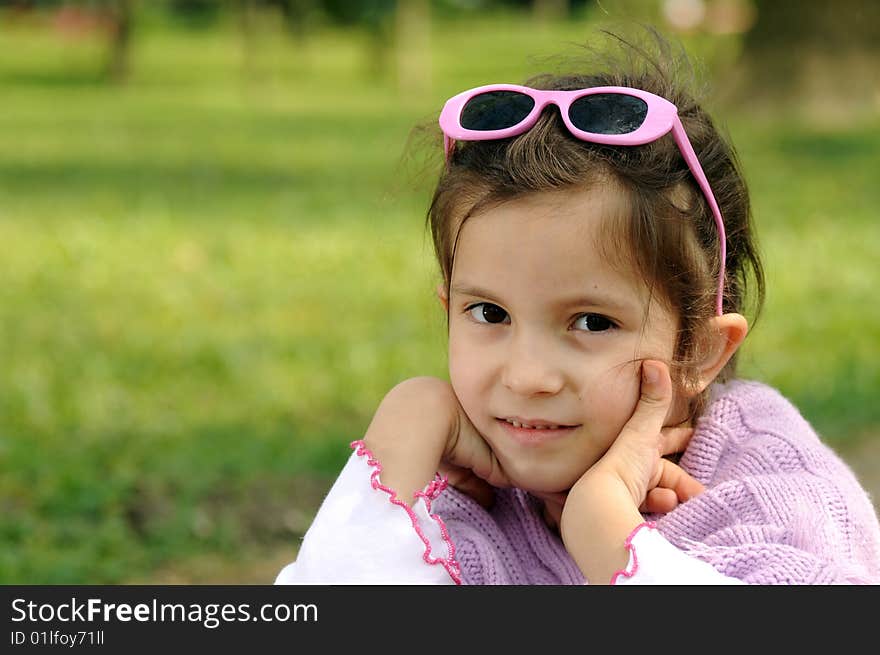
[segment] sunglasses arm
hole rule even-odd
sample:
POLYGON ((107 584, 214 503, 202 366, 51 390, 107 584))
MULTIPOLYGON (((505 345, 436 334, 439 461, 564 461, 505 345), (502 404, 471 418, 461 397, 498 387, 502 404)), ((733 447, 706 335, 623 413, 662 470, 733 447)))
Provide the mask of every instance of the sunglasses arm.
POLYGON ((690 170, 694 176, 709 205, 715 220, 719 239, 720 257, 718 288, 716 306, 716 312, 719 317, 722 313, 722 304, 726 267, 726 234, 722 216, 716 200, 700 163, 681 123, 679 117, 675 115, 672 128, 672 135, 690 170))
POLYGON ((445 134, 444 133, 444 148, 445 160, 448 162, 452 154, 456 142, 445 134))

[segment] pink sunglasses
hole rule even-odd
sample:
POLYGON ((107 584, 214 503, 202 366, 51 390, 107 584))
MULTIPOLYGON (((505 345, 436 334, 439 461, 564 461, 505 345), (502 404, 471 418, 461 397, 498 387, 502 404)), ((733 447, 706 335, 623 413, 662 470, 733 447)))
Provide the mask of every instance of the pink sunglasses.
POLYGON ((554 103, 559 109, 564 123, 572 135, 584 141, 615 146, 636 146, 652 142, 671 132, 679 149, 711 208, 719 234, 720 260, 716 313, 721 316, 725 274, 726 237, 722 216, 708 181, 678 116, 676 106, 663 98, 642 90, 624 87, 597 87, 567 91, 533 89, 525 86, 506 84, 492 84, 471 89, 458 94, 446 102, 438 120, 444 135, 444 146, 447 162, 452 153, 455 140, 472 141, 501 139, 519 135, 534 126, 545 107, 554 103))

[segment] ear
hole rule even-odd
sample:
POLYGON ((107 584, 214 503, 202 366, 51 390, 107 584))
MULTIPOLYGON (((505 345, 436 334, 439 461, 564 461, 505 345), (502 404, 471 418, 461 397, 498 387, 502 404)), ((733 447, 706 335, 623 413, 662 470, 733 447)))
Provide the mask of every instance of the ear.
POLYGON ((743 342, 748 332, 748 323, 744 316, 737 313, 729 313, 719 316, 715 316, 709 320, 710 342, 708 351, 699 368, 699 379, 695 386, 690 389, 691 393, 696 394, 701 392, 710 385, 743 342))
POLYGON ((443 307, 445 312, 448 312, 448 295, 446 291, 443 283, 439 283, 437 287, 437 295, 439 300, 443 307))

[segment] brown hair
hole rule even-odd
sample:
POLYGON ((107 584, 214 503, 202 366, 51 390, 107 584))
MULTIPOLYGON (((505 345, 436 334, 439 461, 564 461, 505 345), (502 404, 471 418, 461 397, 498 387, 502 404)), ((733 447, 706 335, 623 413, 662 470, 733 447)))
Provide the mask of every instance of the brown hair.
MULTIPOLYGON (((707 320, 715 314, 719 260, 718 234, 712 213, 671 136, 637 147, 612 147, 580 141, 567 131, 555 106, 550 106, 531 130, 511 139, 458 143, 439 178, 427 216, 436 252, 448 294, 458 236, 465 221, 492 206, 535 192, 612 183, 619 189, 629 210, 620 218, 607 221, 602 250, 612 264, 629 266, 641 275, 651 291, 680 319, 672 369, 673 381, 680 386, 692 378, 708 340, 707 320)), ((684 73, 691 80, 693 69, 683 49, 675 54, 669 42, 651 28, 647 30, 647 41, 640 43, 606 31, 614 48, 605 51, 589 46, 590 60, 604 73, 540 74, 524 84, 539 89, 569 90, 598 86, 623 86, 641 89, 665 98, 677 106, 679 116, 709 181, 722 213, 727 234, 726 278, 724 282, 723 312, 745 313, 746 291, 752 292, 756 321, 764 299, 764 276, 752 228, 749 194, 734 150, 680 79, 684 73)), ((707 390, 691 403, 691 419, 703 412, 708 396, 707 390)), ((730 379, 735 373, 736 359, 734 355, 721 372, 718 380, 730 379)))

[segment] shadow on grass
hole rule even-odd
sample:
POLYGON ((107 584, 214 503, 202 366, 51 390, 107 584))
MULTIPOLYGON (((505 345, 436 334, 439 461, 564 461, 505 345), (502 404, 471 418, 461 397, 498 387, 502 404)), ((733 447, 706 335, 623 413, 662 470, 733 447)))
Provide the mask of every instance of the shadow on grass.
POLYGON ((102 71, 96 70, 71 71, 67 70, 34 70, 24 71, 6 70, 0 73, 0 90, 4 87, 29 89, 38 88, 49 90, 64 90, 96 87, 101 88, 112 88, 114 85, 102 71))
POLYGON ((814 160, 824 166, 832 165, 849 167, 860 165, 862 159, 876 157, 880 138, 867 138, 866 130, 829 133, 812 132, 808 131, 783 133, 778 139, 779 150, 785 157, 796 161, 805 159, 814 160))
POLYGON ((14 189, 17 195, 50 193, 89 194, 91 190, 128 192, 141 190, 158 191, 173 194, 186 194, 201 187, 215 187, 226 194, 245 191, 252 193, 262 194, 294 189, 315 183, 319 176, 248 162, 237 165, 195 159, 190 161, 169 163, 102 161, 89 160, 42 163, 38 165, 23 163, 0 163, 0 179, 14 189))
POLYGON ((198 427, 187 434, 155 436, 142 434, 48 435, 43 439, 7 436, 9 473, 4 477, 4 496, 0 505, 0 538, 4 544, 0 559, 0 584, 103 584, 138 578, 173 561, 208 554, 222 558, 235 558, 237 553, 293 548, 308 527, 319 504, 348 455, 348 440, 330 435, 298 440, 293 426, 272 426, 219 425, 198 427))

